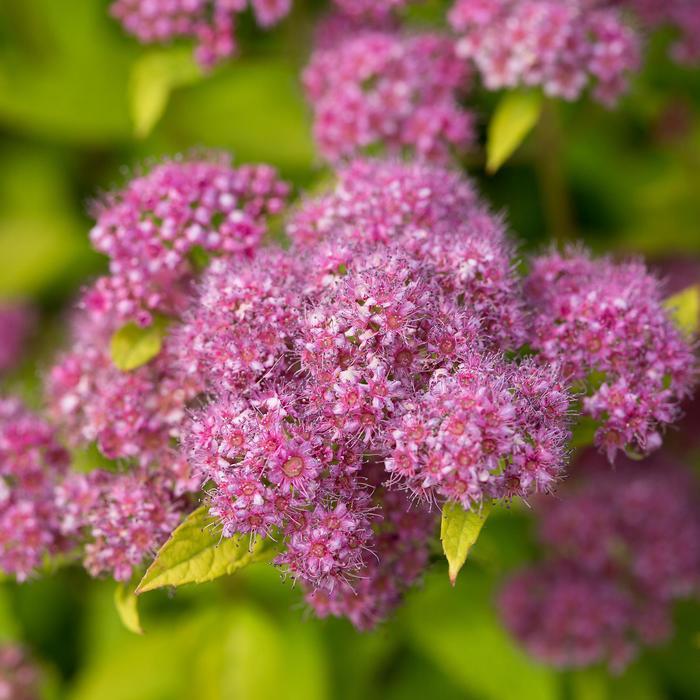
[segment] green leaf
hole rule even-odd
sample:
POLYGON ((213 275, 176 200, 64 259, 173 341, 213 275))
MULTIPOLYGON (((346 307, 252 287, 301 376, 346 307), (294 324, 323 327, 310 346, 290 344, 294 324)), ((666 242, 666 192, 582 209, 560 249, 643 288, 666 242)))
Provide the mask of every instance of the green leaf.
POLYGON ((464 510, 460 504, 447 502, 443 508, 441 526, 441 538, 443 549, 449 565, 449 578, 454 587, 458 574, 465 562, 469 551, 476 541, 491 509, 491 504, 483 504, 480 512, 464 510))
POLYGON ((540 93, 528 91, 507 92, 501 99, 489 124, 487 140, 487 171, 491 174, 495 173, 519 146, 538 121, 541 113, 543 99, 540 93))
POLYGON ((700 284, 695 284, 668 298, 664 303, 674 321, 684 334, 691 337, 697 334, 700 327, 700 284))
POLYGON ((156 318, 150 326, 143 328, 132 322, 128 323, 116 331, 112 337, 110 347, 112 360, 116 367, 123 371, 129 371, 144 365, 157 356, 160 352, 167 327, 167 320, 162 318, 156 318))
POLYGON ((125 627, 130 631, 136 634, 143 634, 138 609, 138 600, 131 587, 119 582, 114 593, 114 603, 120 618, 125 627))
POLYGON ((169 539, 161 548, 136 589, 137 595, 142 593, 166 586, 179 586, 189 583, 203 583, 234 572, 254 562, 266 560, 274 556, 275 551, 266 541, 259 538, 253 544, 249 536, 234 537, 222 539, 214 527, 207 506, 203 506, 189 515, 187 519, 176 528, 169 539))
POLYGON ((195 83, 202 75, 202 71, 194 59, 190 48, 178 48, 152 51, 140 57, 134 64, 130 75, 128 91, 129 108, 136 136, 143 139, 149 135, 166 110, 170 95, 174 89, 195 83))

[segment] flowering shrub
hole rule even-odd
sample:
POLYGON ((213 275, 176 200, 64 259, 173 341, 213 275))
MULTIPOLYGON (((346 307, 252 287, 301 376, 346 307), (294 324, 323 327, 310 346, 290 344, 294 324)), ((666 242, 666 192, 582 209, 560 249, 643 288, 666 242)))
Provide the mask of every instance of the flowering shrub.
POLYGON ((660 644, 672 633, 671 601, 700 593, 700 511, 697 491, 690 474, 664 456, 646 465, 625 463, 612 472, 600 464, 582 464, 580 481, 562 499, 543 504, 540 514, 540 539, 552 557, 550 561, 514 575, 506 585, 498 601, 505 624, 528 651, 545 662, 562 667, 585 666, 604 661, 619 672, 638 654, 640 645, 660 644))
POLYGON ((97 206, 91 241, 110 258, 110 272, 85 291, 73 319, 72 345, 45 377, 49 413, 72 450, 96 446, 102 456, 119 464, 85 473, 66 473, 68 458, 50 427, 12 401, 3 403, 4 499, 12 506, 2 514, 3 569, 25 579, 47 555, 78 548, 90 573, 127 581, 151 558, 190 510, 202 485, 210 514, 222 537, 275 542, 274 564, 305 589, 308 602, 321 615, 344 615, 365 630, 386 616, 425 569, 437 512, 447 503, 480 516, 493 502, 553 491, 564 472, 574 396, 569 382, 590 383, 594 392, 583 400, 583 410, 602 422, 599 443, 612 459, 616 449, 631 445, 647 453, 662 441, 658 426, 673 421, 694 377, 692 352, 663 310, 658 284, 638 263, 617 265, 574 251, 535 258, 523 286, 503 224, 481 202, 468 181, 450 168, 391 160, 355 160, 339 170, 336 187, 299 203, 286 220, 292 248, 259 247, 270 215, 280 213, 289 188, 266 166, 235 167, 214 153, 209 158, 161 163, 97 206))

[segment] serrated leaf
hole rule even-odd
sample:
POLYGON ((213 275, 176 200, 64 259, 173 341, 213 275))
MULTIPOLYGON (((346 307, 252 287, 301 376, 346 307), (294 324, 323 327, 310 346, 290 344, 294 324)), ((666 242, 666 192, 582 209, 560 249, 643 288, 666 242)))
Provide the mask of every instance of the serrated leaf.
POLYGON ((140 57, 133 65, 129 80, 128 96, 129 108, 136 136, 142 138, 148 136, 165 112, 171 93, 174 89, 194 83, 201 77, 202 71, 194 59, 191 49, 179 48, 152 51, 140 57))
POLYGON ((541 113, 543 97, 540 93, 532 91, 517 91, 505 93, 497 106, 489 125, 487 140, 487 171, 491 174, 495 173, 519 146, 538 121, 541 113))
POLYGON ((265 540, 259 538, 253 544, 249 536, 237 536, 222 539, 215 528, 207 506, 202 506, 188 516, 188 518, 175 529, 169 539, 161 548, 136 589, 137 594, 167 586, 179 586, 189 583, 203 583, 234 572, 254 562, 267 560, 276 554, 274 548, 265 540))
POLYGON ((688 287, 680 292, 666 299, 664 303, 674 321, 684 334, 688 336, 693 336, 698 333, 700 320, 700 284, 696 284, 688 287))
POLYGON ((138 600, 131 587, 119 582, 114 593, 114 603, 119 616, 125 627, 130 631, 136 634, 143 634, 138 609, 138 600))
POLYGON ((157 317, 150 326, 143 328, 132 322, 127 323, 113 334, 110 345, 111 358, 115 366, 122 371, 129 371, 144 365, 157 356, 160 352, 167 327, 167 320, 157 317))
POLYGON ((458 574, 465 562, 471 548, 477 540, 482 528, 491 509, 491 503, 483 504, 480 511, 466 511, 460 504, 448 502, 443 508, 441 526, 441 539, 444 553, 448 561, 450 582, 454 585, 458 574))

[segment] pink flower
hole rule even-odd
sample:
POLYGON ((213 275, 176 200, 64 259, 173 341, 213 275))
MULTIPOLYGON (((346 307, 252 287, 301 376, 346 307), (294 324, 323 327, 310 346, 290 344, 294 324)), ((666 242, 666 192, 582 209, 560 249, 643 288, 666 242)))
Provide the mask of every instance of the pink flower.
POLYGON ((54 430, 43 420, 26 409, 18 399, 0 399, 0 570, 23 581, 33 574, 44 562, 45 557, 64 551, 67 543, 59 531, 60 513, 53 501, 53 490, 66 471, 68 464, 68 454, 57 441, 54 430))
MULTIPOLYGON (((120 21, 126 31, 135 36, 143 43, 164 43, 183 37, 194 39, 197 44, 195 55, 204 68, 211 68, 222 60, 236 54, 235 24, 238 15, 247 9, 248 0, 112 0, 111 14, 120 21)), ((251 0, 253 13, 259 25, 266 28, 275 24, 289 13, 292 0, 251 0)))
POLYGON ((475 64, 488 90, 507 88, 540 86, 546 94, 572 101, 577 99, 589 84, 595 83, 594 97, 607 104, 613 103, 626 89, 628 74, 639 68, 639 38, 626 24, 617 9, 605 6, 612 3, 584 0, 463 0, 457 0, 449 14, 450 24, 460 36, 457 46, 457 54, 475 64))
POLYGON ((562 255, 554 253, 533 259, 527 283, 527 293, 534 315, 530 342, 545 362, 562 361, 565 373, 573 380, 582 384, 587 394, 583 400, 583 412, 602 423, 596 434, 596 442, 612 461, 618 451, 626 449, 647 454, 661 445, 660 429, 678 419, 680 401, 689 395, 695 379, 696 365, 692 350, 663 309, 660 285, 639 263, 614 264, 610 259, 593 260, 584 252, 571 249, 562 255))
POLYGON ((317 48, 303 75, 304 86, 314 111, 314 132, 322 155, 328 160, 337 161, 380 144, 392 153, 411 148, 421 158, 445 161, 451 150, 462 150, 473 141, 473 117, 459 105, 459 97, 466 88, 468 75, 465 66, 455 57, 451 40, 439 35, 429 34, 403 37, 396 33, 368 31, 353 34, 338 44, 317 48))

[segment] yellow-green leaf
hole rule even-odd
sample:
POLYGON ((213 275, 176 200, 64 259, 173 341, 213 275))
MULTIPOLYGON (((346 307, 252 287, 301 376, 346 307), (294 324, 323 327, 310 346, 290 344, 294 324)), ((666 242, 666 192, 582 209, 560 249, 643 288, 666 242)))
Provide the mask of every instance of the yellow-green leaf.
POLYGON ((695 284, 668 298, 665 302, 665 306, 669 311, 673 319, 682 332, 688 336, 692 336, 698 333, 700 321, 700 284, 695 284))
POLYGON ((458 574, 465 562, 471 548, 476 541, 491 509, 490 503, 483 504, 480 511, 466 511, 460 504, 448 502, 443 508, 441 526, 441 539, 445 555, 448 561, 450 582, 454 585, 458 574))
POLYGON ((145 54, 134 64, 130 75, 128 96, 129 108, 136 136, 142 138, 148 136, 165 112, 172 89, 195 83, 203 73, 194 59, 190 49, 183 47, 160 50, 155 50, 145 54))
POLYGON ((542 97, 540 93, 532 91, 517 91, 506 93, 501 99, 489 124, 487 140, 487 171, 492 174, 496 172, 518 147, 536 124, 540 116, 542 108, 542 97))
POLYGON ((116 609, 123 624, 128 630, 137 634, 143 634, 138 609, 138 601, 136 596, 129 586, 123 583, 119 583, 114 594, 114 601, 116 609))
POLYGON ((269 559, 276 553, 266 540, 259 538, 253 544, 249 536, 237 536, 222 539, 205 505, 190 514, 173 532, 169 539, 161 548, 136 589, 137 594, 167 586, 178 586, 190 583, 203 583, 234 572, 252 563, 269 559))
POLYGON ((116 331, 112 337, 110 347, 112 360, 116 367, 123 371, 129 371, 144 365, 157 356, 160 352, 167 327, 167 320, 157 317, 150 326, 143 328, 132 322, 128 323, 116 331))

